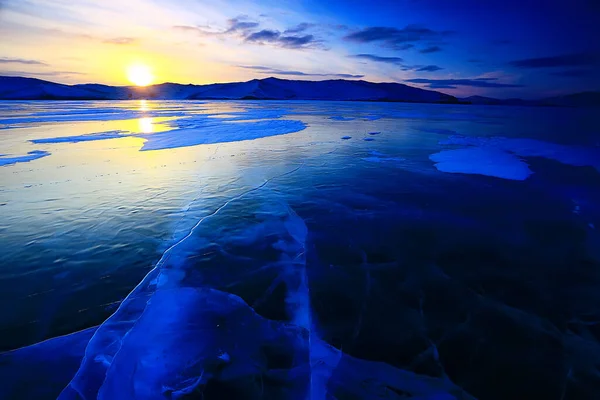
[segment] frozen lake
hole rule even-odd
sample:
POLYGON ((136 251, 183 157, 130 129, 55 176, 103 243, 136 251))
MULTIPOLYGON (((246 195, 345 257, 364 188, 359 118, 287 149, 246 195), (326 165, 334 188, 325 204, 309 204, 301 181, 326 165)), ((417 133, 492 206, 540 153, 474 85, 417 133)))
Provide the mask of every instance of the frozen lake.
POLYGON ((600 128, 596 110, 585 109, 344 102, 161 101, 37 102, 0 102, 0 302, 0 350, 13 350, 65 334, 69 336, 1 355, 0 398, 69 398, 141 399, 168 398, 327 399, 398 398, 444 399, 593 399, 600 389, 600 128))

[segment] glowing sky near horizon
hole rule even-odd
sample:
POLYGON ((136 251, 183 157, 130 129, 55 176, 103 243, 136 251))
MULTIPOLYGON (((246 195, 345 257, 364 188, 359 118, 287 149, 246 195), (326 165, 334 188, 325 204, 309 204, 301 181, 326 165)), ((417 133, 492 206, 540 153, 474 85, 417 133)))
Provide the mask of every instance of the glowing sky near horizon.
POLYGON ((533 98, 600 88, 600 29, 600 7, 592 0, 557 1, 538 2, 531 0, 512 1, 438 0, 331 0, 326 2, 315 0, 260 1, 242 0, 116 1, 72 0, 0 0, 0 75, 27 76, 69 84, 90 82, 119 85, 130 84, 126 73, 132 65, 145 65, 151 68, 155 82, 203 83, 241 81, 270 76, 292 79, 363 79, 378 82, 397 82, 437 90, 458 96, 478 95, 533 98))

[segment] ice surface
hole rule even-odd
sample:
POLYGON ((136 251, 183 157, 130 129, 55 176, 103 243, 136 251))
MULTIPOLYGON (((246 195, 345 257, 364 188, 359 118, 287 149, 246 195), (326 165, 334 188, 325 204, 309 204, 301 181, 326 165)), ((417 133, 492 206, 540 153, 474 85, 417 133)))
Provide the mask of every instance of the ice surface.
POLYGON ((514 155, 495 148, 487 148, 471 147, 471 148, 448 150, 444 150, 438 153, 430 155, 430 159, 435 162, 435 166, 439 171, 453 173, 475 174, 484 175, 507 179, 518 180, 526 180, 532 173, 527 164, 514 155))
MULTIPOLYGON (((307 125, 301 134, 156 152, 138 152, 142 140, 75 146, 63 140, 78 141, 84 132, 132 132, 138 121, 112 121, 119 111, 99 112, 108 122, 37 123, 34 117, 73 112, 74 118, 85 118, 95 110, 119 109, 117 101, 90 105, 66 103, 0 104, 4 115, 32 117, 20 130, 4 130, 1 153, 26 154, 31 139, 44 138, 54 156, 41 162, 45 168, 5 168, 0 171, 0 203, 2 276, 0 290, 4 303, 20 305, 3 310, 5 348, 18 341, 31 343, 77 326, 101 324, 96 333, 49 341, 0 356, 0 398, 54 398, 63 388, 62 399, 178 398, 307 400, 352 399, 471 399, 460 387, 483 399, 594 397, 600 378, 594 361, 600 359, 597 328, 598 272, 598 172, 592 168, 577 168, 541 158, 531 159, 489 139, 459 139, 440 150, 437 134, 457 132, 497 135, 519 126, 536 131, 530 137, 551 139, 563 131, 546 120, 560 112, 567 121, 572 110, 483 109, 446 106, 359 103, 267 102, 185 102, 148 103, 166 112, 184 111, 185 116, 158 122, 171 132, 142 135, 149 145, 153 136, 194 136, 185 143, 222 134, 221 129, 264 125, 270 135, 272 120, 289 116, 307 125), (512 174, 509 179, 520 179, 535 171, 535 179, 514 183, 432 172, 429 154, 438 152, 439 165, 512 174), (369 132, 384 132, 382 139, 360 146, 369 132), (356 117, 354 122, 330 121, 332 114, 356 117), (359 142, 339 142, 344 135, 351 135, 359 142), (369 115, 382 115, 382 120, 365 121, 369 115)), ((122 102, 125 109, 139 106, 138 102, 122 102)))
POLYGON ((92 141, 101 140, 122 138, 127 136, 125 131, 115 130, 113 131, 100 132, 96 133, 74 136, 70 136, 50 138, 36 139, 31 140, 32 143, 40 144, 59 143, 71 143, 92 141))
POLYGON ((351 121, 355 119, 354 117, 335 116, 334 116, 331 116, 329 119, 337 121, 351 121))
POLYGON ((45 151, 38 150, 34 150, 27 153, 27 155, 19 156, 14 156, 12 157, 0 155, 0 166, 4 166, 24 162, 28 162, 44 157, 48 156, 52 153, 45 151))
MULTIPOLYGON (((138 134, 120 130, 115 130, 79 135, 34 139, 29 141, 38 144, 69 143, 84 142, 129 137, 140 138, 145 140, 141 150, 156 150, 199 145, 251 140, 272 136, 297 132, 306 128, 306 124, 297 120, 271 119, 283 117, 287 113, 285 108, 272 110, 247 108, 240 111, 232 111, 222 114, 214 113, 194 114, 160 123, 168 130, 147 134, 143 133, 138 134)), ((75 113, 64 118, 75 118, 88 119, 85 114, 75 113)), ((94 115, 92 119, 107 117, 101 113, 100 117, 94 115)), ((158 111, 149 115, 163 115, 158 111)), ((165 115, 172 116, 170 111, 165 115)), ((36 119, 42 118, 38 115, 36 119)))
POLYGON ((80 365, 86 345, 95 331, 95 327, 86 330, 55 338, 23 348, 0 354, 0 371, 2 375, 0 382, 0 399, 55 399, 69 382, 80 365))
POLYGON ((260 138, 297 132, 305 129, 307 125, 301 121, 293 120, 261 120, 254 122, 226 122, 201 128, 194 128, 182 129, 146 135, 136 135, 147 140, 141 150, 156 150, 199 145, 259 139, 260 138))
POLYGON ((56 114, 50 113, 37 113, 30 116, 24 116, 6 117, 0 118, 0 124, 12 125, 13 124, 39 124, 51 122, 67 122, 90 121, 121 120, 154 117, 180 117, 185 115, 180 111, 172 110, 158 111, 149 111, 118 109, 113 110, 104 110, 104 112, 90 112, 90 111, 78 113, 60 113, 56 114))
POLYGON ((394 161, 403 161, 406 159, 399 157, 392 157, 378 151, 373 151, 369 152, 370 156, 366 157, 364 157, 361 159, 368 162, 379 163, 394 161))

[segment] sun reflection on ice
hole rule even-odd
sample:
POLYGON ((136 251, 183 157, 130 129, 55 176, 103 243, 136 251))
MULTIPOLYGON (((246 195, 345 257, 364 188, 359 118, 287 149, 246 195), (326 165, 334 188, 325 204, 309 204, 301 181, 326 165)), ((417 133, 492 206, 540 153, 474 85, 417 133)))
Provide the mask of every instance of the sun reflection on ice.
POLYGON ((150 108, 149 107, 147 100, 143 99, 141 101, 140 99, 139 111, 149 111, 150 108))
POLYGON ((139 131, 146 134, 155 132, 154 131, 154 127, 152 122, 152 118, 148 117, 143 118, 138 119, 139 131))

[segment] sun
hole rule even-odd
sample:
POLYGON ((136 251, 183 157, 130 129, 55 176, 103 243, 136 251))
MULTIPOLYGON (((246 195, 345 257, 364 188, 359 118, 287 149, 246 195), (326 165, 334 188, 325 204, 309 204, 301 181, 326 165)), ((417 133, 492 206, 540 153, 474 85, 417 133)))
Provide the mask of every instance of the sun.
POLYGON ((149 85, 153 82, 154 78, 151 69, 147 65, 141 64, 135 64, 127 67, 127 77, 130 82, 137 86, 145 86, 149 85))

